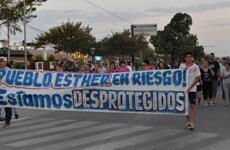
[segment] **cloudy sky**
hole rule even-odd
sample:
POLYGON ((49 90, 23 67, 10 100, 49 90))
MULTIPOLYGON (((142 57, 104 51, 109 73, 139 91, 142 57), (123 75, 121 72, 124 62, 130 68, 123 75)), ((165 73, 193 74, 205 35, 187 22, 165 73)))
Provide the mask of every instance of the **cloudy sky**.
MULTIPOLYGON (((205 46, 206 51, 211 52, 216 52, 218 56, 230 56, 230 0, 48 0, 36 13, 38 17, 29 24, 28 31, 28 39, 31 41, 40 32, 32 27, 34 27, 42 31, 46 31, 50 28, 59 24, 67 20, 82 21, 84 25, 90 25, 93 29, 93 34, 97 37, 98 41, 112 32, 121 31, 130 28, 130 24, 153 23, 157 23, 160 31, 168 23, 175 13, 180 12, 185 12, 190 14, 193 18, 192 33, 197 34, 200 44, 205 46), (108 13, 90 4, 86 1, 90 1, 99 6, 100 6, 113 13, 124 18, 123 20, 108 13)), ((21 41, 24 37, 19 34, 13 38, 16 41, 21 41)))

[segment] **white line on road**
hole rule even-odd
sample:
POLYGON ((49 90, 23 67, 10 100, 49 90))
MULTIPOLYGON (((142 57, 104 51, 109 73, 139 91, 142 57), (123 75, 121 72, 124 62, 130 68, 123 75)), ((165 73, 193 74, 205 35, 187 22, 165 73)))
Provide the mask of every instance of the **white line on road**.
POLYGON ((168 136, 175 135, 181 132, 180 130, 176 130, 164 129, 166 130, 161 130, 154 132, 153 132, 143 135, 131 137, 127 139, 123 140, 121 139, 120 141, 107 143, 99 145, 97 145, 83 149, 84 150, 112 150, 117 148, 126 147, 124 146, 129 146, 144 142, 151 140, 154 140, 168 136))
POLYGON ((15 141, 19 139, 30 138, 36 136, 40 136, 53 133, 75 129, 81 128, 83 127, 87 127, 97 123, 99 122, 93 121, 85 121, 83 122, 77 122, 66 125, 61 126, 59 127, 55 127, 49 128, 33 131, 28 132, 14 135, 6 136, 0 140, 0 142, 4 142, 15 141))
MULTIPOLYGON (((14 123, 26 120, 30 119, 30 117, 24 117, 22 118, 17 119, 13 119, 12 118, 11 123, 14 123)), ((1 121, 3 122, 0 122, 0 125, 5 123, 5 121, 1 121)))
POLYGON ((14 142, 5 145, 7 145, 11 147, 19 147, 28 146, 36 144, 40 144, 44 142, 48 142, 57 140, 69 138, 75 136, 87 134, 94 132, 101 131, 108 129, 115 128, 113 127, 118 127, 123 125, 125 124, 119 124, 115 123, 111 124, 99 125, 88 128, 75 132, 74 131, 70 132, 57 134, 53 135, 43 136, 44 137, 31 138, 27 140, 22 140, 14 142))
POLYGON ((138 126, 134 126, 132 127, 128 127, 120 129, 117 130, 104 133, 91 136, 90 136, 83 138, 70 141, 60 143, 46 146, 33 149, 36 150, 66 150, 64 149, 75 147, 83 144, 87 144, 87 143, 99 141, 109 139, 107 138, 112 138, 124 135, 133 133, 138 131, 142 131, 150 128, 151 127, 138 126))
POLYGON ((230 139, 225 139, 227 140, 223 140, 208 146, 203 148, 197 149, 200 150, 229 150, 230 148, 230 144, 229 146, 230 142, 230 139))
POLYGON ((73 121, 67 120, 58 120, 56 121, 52 121, 45 123, 33 125, 27 126, 25 126, 21 128, 16 128, 8 130, 1 131, 0 134, 1 135, 5 134, 4 136, 0 137, 0 143, 4 137, 4 140, 7 136, 8 133, 8 135, 11 134, 21 134, 18 132, 26 132, 38 130, 44 128, 46 128, 59 125, 65 123, 69 123, 73 121))
POLYGON ((170 140, 158 143, 153 144, 152 148, 150 149, 161 149, 168 150, 177 149, 185 147, 185 146, 193 143, 200 142, 203 140, 211 138, 217 136, 216 134, 210 133, 204 133, 200 132, 202 133, 189 133, 189 135, 184 136, 177 138, 176 136, 175 139, 170 140))
POLYGON ((45 119, 34 120, 28 119, 30 120, 24 120, 12 123, 10 127, 10 129, 17 127, 18 128, 22 126, 24 127, 25 125, 29 125, 39 123, 40 123, 44 122, 42 123, 46 122, 54 120, 54 119, 49 118, 45 118, 45 119))

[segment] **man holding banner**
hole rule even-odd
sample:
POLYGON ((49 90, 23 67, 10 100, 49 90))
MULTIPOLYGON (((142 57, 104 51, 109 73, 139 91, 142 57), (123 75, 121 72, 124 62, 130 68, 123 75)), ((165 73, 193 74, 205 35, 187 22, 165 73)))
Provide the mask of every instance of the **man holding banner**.
POLYGON ((183 64, 181 64, 180 69, 184 69, 188 70, 189 78, 189 84, 187 92, 188 92, 189 99, 190 105, 190 109, 189 113, 187 117, 187 123, 188 129, 193 130, 194 130, 195 116, 196 106, 195 108, 196 102, 196 98, 197 86, 196 86, 198 82, 199 82, 201 78, 201 74, 200 71, 199 66, 194 63, 194 61, 193 54, 189 52, 187 53, 186 53, 184 57, 185 61, 185 63, 183 64))
MULTIPOLYGON (((3 128, 6 128, 10 126, 10 124, 12 116, 12 108, 8 107, 5 107, 5 126, 4 124, 3 128)), ((5 69, 9 69, 7 66, 7 61, 5 57, 0 57, 0 69, 4 69, 5 71, 5 69)), ((0 89, 0 94, 2 92, 0 89)))

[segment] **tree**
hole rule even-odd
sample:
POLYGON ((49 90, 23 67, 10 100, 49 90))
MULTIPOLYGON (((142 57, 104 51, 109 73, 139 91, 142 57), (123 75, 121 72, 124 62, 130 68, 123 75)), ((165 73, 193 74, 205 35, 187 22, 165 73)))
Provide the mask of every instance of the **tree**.
MULTIPOLYGON (((10 24, 10 25, 14 30, 11 32, 20 31, 21 31, 21 27, 17 24, 24 19, 24 5, 23 1, 13 0, 0 0, 0 14, 1 12, 0 19, 0 26, 10 24)), ((35 12, 38 6, 42 5, 43 2, 46 2, 46 0, 26 0, 25 3, 26 3, 25 8, 26 6, 26 18, 27 22, 36 17, 36 15, 32 15, 33 12, 35 12)))
POLYGON ((104 48, 105 49, 107 54, 116 55, 133 55, 137 53, 138 53, 144 49, 148 48, 148 43, 145 38, 144 36, 140 35, 131 36, 131 34, 129 30, 125 30, 121 33, 113 33, 113 35, 105 38, 101 41, 101 44, 104 48))
POLYGON ((202 51, 202 46, 199 46, 198 39, 196 35, 190 33, 190 28, 192 24, 192 19, 188 14, 184 13, 177 13, 171 20, 169 24, 165 26, 163 31, 158 31, 158 32, 157 36, 155 36, 151 37, 151 42, 155 47, 158 54, 168 55, 170 56, 172 65, 175 65, 176 60, 180 59, 183 54, 187 51, 191 51, 195 54, 196 58, 200 58, 202 51))
MULTIPOLYGON (((8 58, 7 60, 9 63, 10 59, 10 48, 9 50, 10 44, 10 34, 16 34, 16 32, 21 32, 22 30, 20 24, 20 23, 24 18, 24 1, 12 0, 0 0, 0 29, 3 25, 4 26, 7 28, 7 40, 8 54, 8 58)), ((26 17, 26 21, 28 22, 37 16, 31 14, 35 11, 36 11, 36 7, 41 5, 42 3, 46 1, 47 0, 25 0, 26 17)))
POLYGON ((95 37, 93 37, 91 33, 92 29, 88 26, 83 26, 81 22, 74 23, 74 22, 69 21, 65 23, 63 23, 59 26, 54 27, 50 29, 49 30, 49 31, 39 35, 36 38, 36 45, 37 47, 42 46, 48 44, 52 44, 56 46, 59 51, 62 51, 66 53, 67 58, 74 52, 81 50, 83 50, 80 52, 87 53, 88 53, 91 47, 93 47, 95 43, 95 37))

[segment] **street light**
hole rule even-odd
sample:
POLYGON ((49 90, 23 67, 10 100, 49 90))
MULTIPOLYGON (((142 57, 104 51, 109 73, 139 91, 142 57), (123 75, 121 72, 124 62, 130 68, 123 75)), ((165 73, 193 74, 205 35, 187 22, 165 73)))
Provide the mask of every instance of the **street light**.
MULTIPOLYGON (((4 51, 4 53, 5 55, 5 51, 8 44, 8 41, 6 40, 0 40, 0 43, 2 44, 4 51)), ((7 57, 7 61, 8 63, 8 59, 7 57)))
POLYGON ((91 48, 90 51, 91 53, 92 63, 94 63, 94 58, 95 48, 91 48))

